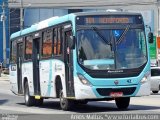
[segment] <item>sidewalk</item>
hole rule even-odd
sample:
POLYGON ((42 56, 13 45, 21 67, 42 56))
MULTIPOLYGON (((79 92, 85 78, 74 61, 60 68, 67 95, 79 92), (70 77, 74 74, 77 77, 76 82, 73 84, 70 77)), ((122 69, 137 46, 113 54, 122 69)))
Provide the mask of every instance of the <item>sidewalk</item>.
POLYGON ((2 73, 0 79, 0 81, 9 81, 9 75, 5 74, 2 73))
POLYGON ((0 79, 0 93, 3 94, 13 95, 13 94, 10 89, 11 85, 10 87, 9 76, 10 75, 2 73, 0 79))

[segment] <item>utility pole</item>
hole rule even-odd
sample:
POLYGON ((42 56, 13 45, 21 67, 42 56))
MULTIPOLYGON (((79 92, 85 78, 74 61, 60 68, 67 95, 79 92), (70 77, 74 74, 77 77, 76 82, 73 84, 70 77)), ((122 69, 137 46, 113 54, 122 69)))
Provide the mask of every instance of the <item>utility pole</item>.
POLYGON ((24 20, 23 15, 23 0, 21 0, 20 5, 21 3, 20 14, 20 30, 24 29, 23 28, 23 24, 24 20))
POLYGON ((3 67, 7 68, 6 67, 7 60, 6 57, 6 27, 5 23, 6 19, 5 12, 5 2, 3 2, 2 7, 3 12, 2 13, 1 17, 1 21, 3 21, 3 67))

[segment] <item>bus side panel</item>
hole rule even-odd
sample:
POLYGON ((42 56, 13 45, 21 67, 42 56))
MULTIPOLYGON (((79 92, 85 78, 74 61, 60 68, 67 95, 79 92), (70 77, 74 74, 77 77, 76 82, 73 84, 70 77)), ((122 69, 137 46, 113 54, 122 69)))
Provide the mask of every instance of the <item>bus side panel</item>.
POLYGON ((27 78, 29 87, 30 95, 34 95, 34 91, 33 80, 33 71, 34 73, 33 68, 33 63, 31 62, 27 62, 29 63, 23 63, 22 66, 22 83, 24 86, 24 79, 27 78))
POLYGON ((65 74, 64 63, 59 60, 43 60, 45 61, 40 61, 40 81, 41 95, 44 97, 56 97, 56 91, 55 80, 57 76, 60 76, 64 92, 65 94, 66 92, 65 76, 65 74))
POLYGON ((52 63, 54 63, 50 60, 44 60, 39 62, 40 70, 40 84, 41 96, 46 97, 53 96, 54 98, 55 94, 56 93, 52 93, 51 95, 51 89, 53 89, 53 85, 50 84, 53 83, 53 76, 54 72, 53 71, 53 67, 52 63))
POLYGON ((17 76, 17 65, 16 64, 12 64, 9 66, 9 70, 10 76, 9 76, 11 87, 11 91, 16 94, 18 94, 18 89, 17 76))

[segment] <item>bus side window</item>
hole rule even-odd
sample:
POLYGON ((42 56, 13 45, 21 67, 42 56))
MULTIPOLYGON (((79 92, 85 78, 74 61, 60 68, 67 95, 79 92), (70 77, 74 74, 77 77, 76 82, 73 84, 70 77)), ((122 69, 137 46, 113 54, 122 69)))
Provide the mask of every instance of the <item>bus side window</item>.
POLYGON ((11 42, 11 61, 10 62, 14 64, 15 64, 17 60, 16 57, 16 51, 17 45, 16 40, 15 40, 11 42))
POLYGON ((57 45, 56 47, 57 43, 57 29, 55 27, 53 34, 54 32, 54 37, 53 41, 54 39, 53 46, 53 54, 56 55, 57 51, 57 45))
POLYGON ((60 26, 59 28, 55 28, 54 31, 54 43, 53 41, 54 45, 53 44, 54 48, 53 46, 54 50, 53 48, 53 54, 56 55, 61 55, 62 53, 62 29, 60 26))
POLYGON ((43 32, 42 46, 42 57, 45 58, 51 57, 52 53, 52 31, 50 30, 45 30, 47 31, 43 32))
POLYGON ((57 49, 57 55, 60 55, 62 52, 62 29, 60 28, 58 28, 58 36, 57 49))
POLYGON ((32 58, 32 42, 33 44, 32 36, 28 36, 27 38, 26 36, 25 43, 25 60, 31 60, 32 58))

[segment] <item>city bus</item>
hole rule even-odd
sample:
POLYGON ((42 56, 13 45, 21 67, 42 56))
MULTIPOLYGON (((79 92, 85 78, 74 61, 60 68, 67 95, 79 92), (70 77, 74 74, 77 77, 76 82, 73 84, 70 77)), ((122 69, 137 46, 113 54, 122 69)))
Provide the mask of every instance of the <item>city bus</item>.
POLYGON ((69 110, 78 104, 87 104, 88 101, 104 101, 115 100, 118 109, 127 109, 130 103, 130 97, 150 95, 150 60, 149 56, 148 43, 153 41, 153 32, 146 33, 146 28, 141 14, 137 13, 119 12, 81 12, 79 13, 74 13, 59 17, 53 17, 35 24, 28 28, 17 32, 11 35, 10 46, 10 65, 9 69, 10 75, 11 91, 17 95, 23 95, 26 106, 41 105, 43 104, 44 99, 57 98, 60 100, 60 106, 62 110, 69 110))

